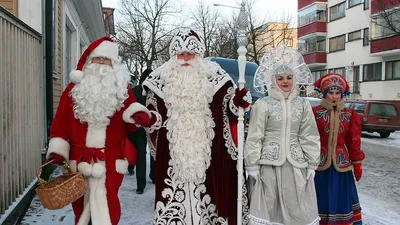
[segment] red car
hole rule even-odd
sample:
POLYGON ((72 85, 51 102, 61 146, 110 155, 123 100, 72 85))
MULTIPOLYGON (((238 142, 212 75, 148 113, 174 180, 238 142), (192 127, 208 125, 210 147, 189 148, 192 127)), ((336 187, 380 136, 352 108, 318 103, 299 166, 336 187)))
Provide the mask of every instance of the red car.
POLYGON ((358 112, 362 123, 362 131, 373 132, 378 132, 382 138, 388 138, 391 132, 400 131, 400 118, 399 111, 395 104, 388 102, 383 101, 357 100, 345 100, 346 107, 351 108, 358 112))

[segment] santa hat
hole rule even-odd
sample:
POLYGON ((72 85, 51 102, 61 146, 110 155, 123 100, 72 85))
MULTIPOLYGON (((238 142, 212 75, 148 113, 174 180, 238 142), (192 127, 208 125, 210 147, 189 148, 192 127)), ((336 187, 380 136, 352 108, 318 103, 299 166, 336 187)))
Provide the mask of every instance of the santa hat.
POLYGON ((205 51, 205 47, 202 43, 198 34, 192 30, 181 30, 172 38, 169 50, 170 57, 172 57, 180 54, 186 52, 195 54, 201 57, 203 57, 205 51))
POLYGON ((99 39, 98 39, 91 43, 88 47, 83 53, 81 57, 78 62, 76 70, 71 71, 70 76, 70 80, 74 83, 78 83, 84 78, 84 74, 82 70, 88 58, 99 57, 105 57, 110 59, 115 62, 119 61, 118 60, 118 44, 108 37, 103 37, 99 39))
POLYGON ((322 93, 324 97, 325 97, 328 92, 334 90, 339 90, 341 94, 345 96, 349 94, 350 94, 350 90, 349 85, 345 78, 342 75, 334 73, 329 73, 331 74, 326 74, 318 79, 314 84, 315 90, 316 90, 322 93))

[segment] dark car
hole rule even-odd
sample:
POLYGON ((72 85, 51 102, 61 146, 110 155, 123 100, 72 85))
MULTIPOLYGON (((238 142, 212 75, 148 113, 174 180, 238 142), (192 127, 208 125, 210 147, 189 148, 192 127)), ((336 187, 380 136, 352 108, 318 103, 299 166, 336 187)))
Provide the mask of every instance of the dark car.
POLYGON ((388 138, 391 132, 400 131, 400 117, 399 112, 395 104, 387 102, 381 101, 359 100, 345 100, 345 106, 353 109, 359 114, 362 125, 362 131, 373 132, 378 132, 382 138, 388 138))

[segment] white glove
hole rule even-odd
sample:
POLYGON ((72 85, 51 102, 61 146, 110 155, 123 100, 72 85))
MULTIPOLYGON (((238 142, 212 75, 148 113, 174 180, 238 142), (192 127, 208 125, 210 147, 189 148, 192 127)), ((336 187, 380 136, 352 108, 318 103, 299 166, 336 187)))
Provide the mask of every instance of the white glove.
POLYGON ((313 179, 315 175, 315 170, 309 169, 307 169, 307 180, 311 179, 309 178, 313 179))
POLYGON ((248 175, 255 179, 258 177, 259 177, 259 171, 257 170, 255 171, 247 171, 248 175))

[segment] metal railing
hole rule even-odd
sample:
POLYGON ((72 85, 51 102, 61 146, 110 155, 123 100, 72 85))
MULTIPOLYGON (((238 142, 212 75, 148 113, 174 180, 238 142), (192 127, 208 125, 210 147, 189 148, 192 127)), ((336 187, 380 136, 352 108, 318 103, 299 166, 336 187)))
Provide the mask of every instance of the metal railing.
POLYGON ((44 124, 43 118, 44 108, 43 92, 42 57, 42 50, 41 35, 13 15, 4 8, 0 7, 0 114, 0 223, 18 202, 27 188, 31 186, 35 180, 35 169, 41 164, 41 150, 44 138, 43 136, 44 124))

